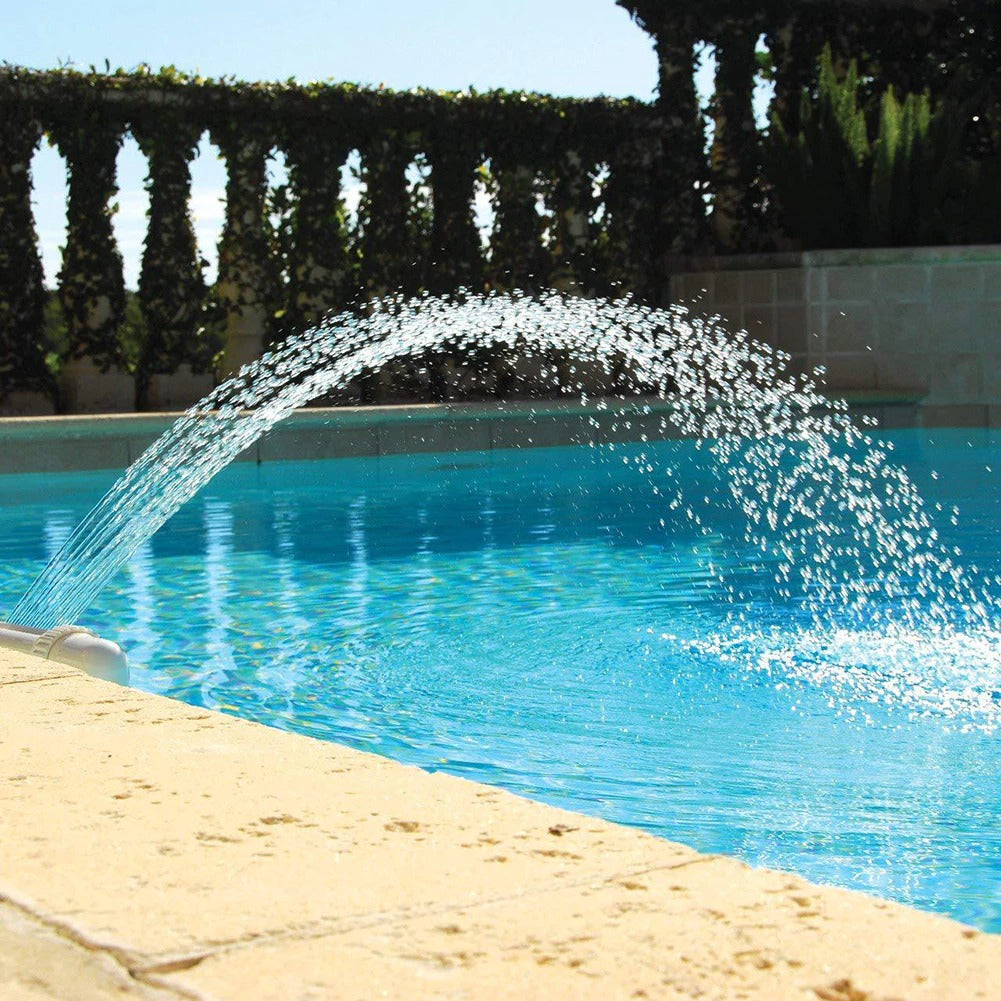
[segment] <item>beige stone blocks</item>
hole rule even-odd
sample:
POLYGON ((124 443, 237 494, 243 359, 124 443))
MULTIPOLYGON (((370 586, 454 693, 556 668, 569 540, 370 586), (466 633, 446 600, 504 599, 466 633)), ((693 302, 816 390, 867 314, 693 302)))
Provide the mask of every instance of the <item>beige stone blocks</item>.
POLYGON ((658 413, 614 412, 603 413, 595 422, 597 426, 593 428, 593 439, 596 444, 625 443, 640 441, 656 441, 679 438, 681 433, 663 412, 658 413))
POLYGON ((748 305, 743 308, 744 328, 755 340, 775 347, 777 336, 775 307, 771 305, 748 305))
POLYGON ((982 428, 989 426, 990 408, 983 405, 971 404, 957 404, 941 405, 929 404, 922 407, 919 415, 921 425, 925 427, 982 428))
POLYGON ((861 389, 866 390, 878 388, 875 357, 871 352, 848 352, 846 353, 825 353, 822 361, 818 363, 826 369, 824 384, 832 390, 848 390, 861 389))
POLYGON ((789 354, 808 353, 810 345, 806 307, 800 302, 789 305, 778 305, 775 310, 775 346, 789 354))
POLYGON ((982 300, 984 288, 983 268, 975 264, 949 264, 929 268, 931 284, 930 293, 932 299, 938 301, 946 300, 968 302, 982 300))
POLYGON ((984 403, 982 391, 983 385, 981 359, 975 354, 934 354, 930 356, 932 373, 927 401, 930 404, 946 404, 953 405, 984 403))
POLYGON ((0 473, 62 472, 102 469, 124 469, 130 462, 130 453, 128 441, 117 437, 93 436, 85 434, 72 433, 66 437, 59 439, 44 439, 42 444, 22 438, 17 444, 6 441, 0 435, 0 473))
POLYGON ((714 304, 713 310, 708 311, 713 315, 718 317, 722 323, 724 328, 731 331, 744 330, 747 325, 744 318, 744 309, 738 302, 728 304, 714 304))
POLYGON ((996 301, 1001 300, 1001 257, 996 261, 986 262, 981 266, 983 275, 983 296, 985 301, 996 301))
POLYGON ((881 267, 876 282, 876 289, 881 299, 887 302, 927 302, 929 286, 928 274, 929 268, 924 265, 889 265, 881 267))
POLYGON ((723 303, 742 304, 744 300, 742 278, 742 274, 738 272, 721 272, 715 276, 714 293, 716 301, 723 303))
POLYGON ((821 270, 821 285, 825 301, 832 302, 871 303, 876 285, 875 278, 875 268, 862 266, 826 268, 821 270))
POLYGON ((281 424, 258 442, 254 457, 263 462, 280 460, 301 461, 379 455, 378 432, 373 428, 339 428, 335 426, 317 428, 301 427, 293 423, 281 424))
POLYGON ((687 302, 700 303, 705 301, 714 296, 713 275, 709 273, 696 273, 684 276, 683 295, 683 300, 687 302))
POLYGON ((769 305, 774 303, 776 298, 776 275, 774 270, 768 269, 760 271, 747 271, 743 273, 743 301, 749 305, 769 305))
POLYGON ((198 402, 212 391, 214 384, 212 373, 193 373, 189 364, 182 364, 174 374, 155 374, 150 377, 146 399, 146 408, 157 411, 185 409, 198 402))
POLYGON ((923 396, 927 395, 931 383, 935 377, 931 356, 923 354, 881 352, 876 358, 878 388, 897 391, 915 391, 923 396))
POLYGON ((50 416, 55 413, 55 408, 51 399, 43 393, 23 390, 14 390, 0 400, 0 417, 21 417, 50 416))
POLYGON ((876 303, 874 320, 879 332, 879 344, 880 352, 887 355, 894 355, 920 353, 928 351, 932 344, 931 329, 931 306, 926 301, 910 302, 886 300, 876 303))
POLYGON ((464 421, 460 420, 432 420, 428 421, 399 421, 387 423, 378 428, 379 448, 380 454, 465 451, 489 451, 492 446, 490 422, 483 420, 464 421))
POLYGON ((982 383, 983 401, 1001 406, 997 401, 1001 401, 1001 345, 998 351, 985 352, 979 355, 982 383))
POLYGON ((577 444, 586 444, 596 441, 597 429, 586 419, 558 414, 541 414, 526 421, 511 418, 492 421, 490 426, 491 448, 555 447, 577 444))
POLYGON ((130 374, 115 367, 103 373, 90 358, 70 359, 64 363, 60 376, 60 396, 63 409, 69 413, 116 413, 133 411, 135 407, 135 378, 130 374))
POLYGON ((775 298, 778 303, 788 303, 799 305, 803 303, 806 292, 806 276, 802 268, 775 271, 775 298))
POLYGON ((698 273, 677 276, 676 286, 689 289, 694 282, 708 289, 696 309, 718 314, 732 327, 744 329, 757 340, 793 355, 801 369, 821 365, 827 369, 827 384, 832 390, 883 390, 923 397, 935 422, 947 420, 950 414, 964 425, 981 420, 990 425, 1001 405, 1001 247, 969 247, 961 248, 910 248, 812 252, 799 255, 717 258, 715 275, 700 260, 698 273))
POLYGON ((875 351, 878 346, 878 329, 875 323, 874 308, 870 302, 828 308, 826 315, 826 339, 825 348, 828 353, 875 351))

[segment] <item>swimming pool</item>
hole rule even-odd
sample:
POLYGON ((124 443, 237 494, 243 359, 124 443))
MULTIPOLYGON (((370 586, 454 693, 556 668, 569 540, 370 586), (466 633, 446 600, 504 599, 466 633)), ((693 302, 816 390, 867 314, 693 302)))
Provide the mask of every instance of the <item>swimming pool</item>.
MULTIPOLYGON (((509 450, 231 466, 178 513, 104 593, 85 623, 128 648, 137 687, 504 787, 563 806, 633 824, 692 845, 938 910, 988 930, 1001 931, 999 748, 989 709, 1001 689, 1001 671, 987 643, 981 664, 965 664, 960 696, 976 679, 981 716, 966 718, 961 700, 906 701, 894 662, 906 654, 917 680, 956 652, 881 647, 881 638, 856 627, 817 636, 794 598, 774 582, 774 557, 743 544, 734 513, 717 496, 711 460, 688 441, 603 448, 509 450), (708 500, 701 525, 671 513, 652 487, 666 469, 708 500), (860 684, 843 682, 846 668, 865 676, 860 684)), ((962 509, 958 526, 945 513, 936 521, 944 539, 988 576, 1001 572, 995 543, 1001 512, 994 470, 1001 470, 1001 437, 983 432, 895 433, 896 452, 929 500, 962 509)), ((0 605, 8 609, 114 477, 108 473, 0 477, 0 544, 5 555, 0 605)))

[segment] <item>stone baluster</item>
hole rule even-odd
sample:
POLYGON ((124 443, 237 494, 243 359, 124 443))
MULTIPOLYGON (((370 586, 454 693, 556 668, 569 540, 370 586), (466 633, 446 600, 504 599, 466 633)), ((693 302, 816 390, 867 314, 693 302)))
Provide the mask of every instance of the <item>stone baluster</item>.
POLYGON ((340 137, 321 134, 311 129, 298 129, 290 136, 286 151, 290 187, 293 193, 292 244, 290 270, 291 328, 300 329, 318 321, 326 312, 343 308, 356 292, 356 278, 351 264, 341 191, 341 168, 350 150, 350 144, 340 137))
POLYGON ((20 396, 22 392, 52 394, 54 387, 45 360, 43 325, 45 295, 42 267, 38 249, 31 206, 31 159, 41 137, 41 127, 31 114, 12 108, 3 110, 5 124, 0 133, 0 289, 4 290, 0 304, 0 408, 16 410, 19 404, 12 394, 20 396))
POLYGON ((116 162, 123 135, 123 124, 107 117, 105 107, 96 105, 66 107, 64 116, 50 126, 50 133, 67 162, 68 177, 67 233, 59 279, 59 295, 65 318, 67 335, 60 378, 60 403, 67 412, 131 411, 135 405, 135 379, 125 369, 125 352, 119 335, 125 314, 125 292, 122 260, 113 231, 114 197, 117 192, 116 162))
POLYGON ((593 189, 591 177, 583 156, 578 149, 571 148, 563 151, 557 163, 555 194, 555 240, 552 248, 553 266, 549 283, 555 288, 565 291, 581 291, 593 286, 590 249, 590 222, 593 204, 593 189))
POLYGON ((221 150, 227 165, 225 225, 219 246, 217 297, 225 313, 226 341, 222 375, 227 375, 259 357, 264 350, 270 329, 270 306, 274 290, 273 272, 265 224, 266 162, 271 143, 267 138, 241 126, 213 129, 211 138, 221 150))
POLYGON ((791 10, 768 24, 765 33, 765 40, 772 59, 775 90, 770 112, 779 118, 787 132, 792 135, 799 131, 801 120, 800 110, 803 89, 812 85, 817 79, 817 66, 821 51, 827 39, 821 19, 821 10, 799 11, 791 10))
MULTIPOLYGON (((415 258, 415 249, 411 238, 410 213, 411 202, 406 173, 414 155, 417 136, 409 136, 396 130, 390 130, 371 137, 362 150, 362 177, 366 187, 360 210, 361 261, 360 270, 363 293, 369 301, 393 294, 416 292, 421 282, 420 267, 415 258)), ((393 395, 395 381, 404 378, 405 362, 393 363, 382 371, 367 371, 357 379, 361 403, 370 404, 383 402, 393 395)))
POLYGON ((374 137, 363 152, 363 176, 367 189, 363 208, 362 231, 362 280, 367 295, 374 299, 397 291, 414 292, 419 282, 408 227, 410 200, 405 172, 413 157, 414 145, 410 138, 396 131, 390 131, 374 137))
POLYGON ((650 222, 653 174, 658 164, 659 140, 656 123, 652 115, 636 115, 618 137, 608 162, 609 176, 604 192, 605 216, 604 224, 607 240, 604 278, 608 287, 603 291, 613 294, 618 291, 632 291, 643 296, 653 296, 656 276, 651 266, 654 255, 654 236, 650 222))
POLYGON ((195 372, 206 372, 211 366, 213 350, 205 335, 206 286, 189 209, 191 186, 190 164, 196 154, 202 127, 171 116, 133 124, 133 134, 148 161, 149 222, 139 281, 139 296, 147 332, 140 359, 138 378, 138 396, 143 402, 151 376, 175 373, 184 364, 195 372))
POLYGON ((481 154, 475 143, 462 141, 457 135, 446 133, 434 139, 431 155, 432 168, 431 181, 433 208, 429 288, 436 293, 450 292, 460 287, 478 289, 482 286, 484 265, 480 240, 474 217, 475 180, 481 154))
POLYGON ((491 245, 490 283, 493 287, 502 289, 521 288, 528 289, 540 287, 548 278, 548 256, 542 244, 543 221, 537 209, 537 169, 526 162, 515 152, 502 146, 491 154, 491 170, 496 185, 495 206, 495 222, 491 245))
POLYGON ((724 252, 760 250, 760 218, 761 200, 758 179, 760 159, 760 144, 753 108, 754 85, 757 73, 756 43, 761 27, 755 18, 737 19, 733 18, 719 25, 716 43, 717 67, 713 113, 715 128, 710 154, 711 172, 714 198, 711 224, 716 248, 724 252))
POLYGON ((68 360, 87 358, 102 371, 124 364, 124 356, 119 334, 125 307, 123 267, 112 226, 112 200, 117 192, 116 160, 123 136, 122 125, 105 120, 96 108, 79 114, 72 108, 73 114, 53 127, 51 133, 67 163, 68 178, 67 234, 59 280, 59 292, 66 318, 68 341, 65 353, 68 360))
MULTIPOLYGON (((429 149, 432 220, 428 255, 427 282, 429 290, 436 294, 452 293, 461 288, 479 292, 483 289, 484 269, 483 254, 474 216, 475 182, 481 155, 478 142, 464 137, 462 126, 447 113, 432 136, 429 149)), ((488 390, 493 384, 492 362, 484 352, 474 355, 456 350, 454 345, 445 342, 440 349, 417 360, 418 384, 427 382, 419 391, 425 392, 434 400, 444 400, 457 393, 488 390)))
POLYGON ((705 238, 706 214, 702 194, 707 172, 704 152, 705 136, 695 85, 695 47, 698 37, 695 15, 679 11, 666 11, 657 27, 656 44, 659 68, 659 91, 656 105, 660 121, 661 147, 654 188, 657 201, 655 208, 655 258, 691 253, 701 248, 705 238))

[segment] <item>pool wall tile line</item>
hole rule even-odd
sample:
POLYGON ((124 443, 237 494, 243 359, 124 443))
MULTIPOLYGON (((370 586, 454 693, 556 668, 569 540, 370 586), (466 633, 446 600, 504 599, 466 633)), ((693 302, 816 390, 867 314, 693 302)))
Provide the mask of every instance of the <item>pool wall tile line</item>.
POLYGON ((383 997, 509 999, 695 998, 806 999, 906 998, 910 1001, 989 1001, 1001 979, 1001 936, 981 934, 942 917, 710 855, 630 829, 525 800, 506 792, 102 682, 22 655, 0 652, 0 998, 63 1001, 74 998, 348 999, 383 997))
MULTIPOLYGON (((673 438, 679 434, 665 418, 672 408, 665 400, 640 397, 593 402, 588 405, 560 400, 518 404, 482 403, 380 407, 312 408, 296 412, 240 455, 238 461, 259 462, 367 457, 412 452, 444 452, 609 443, 673 438)), ((0 474, 126 468, 181 415, 159 414, 21 418, 0 419, 0 474)), ((914 394, 894 389, 875 391, 871 380, 865 391, 851 395, 851 402, 872 412, 898 411, 893 426, 913 426, 916 419, 914 394)))

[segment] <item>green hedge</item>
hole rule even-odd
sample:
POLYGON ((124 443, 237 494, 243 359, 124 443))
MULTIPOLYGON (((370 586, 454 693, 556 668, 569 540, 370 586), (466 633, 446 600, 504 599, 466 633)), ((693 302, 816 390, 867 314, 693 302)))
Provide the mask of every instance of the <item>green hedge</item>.
POLYGON ((934 100, 928 91, 898 97, 891 86, 877 96, 861 77, 855 61, 850 62, 843 80, 837 77, 830 48, 825 49, 819 62, 817 90, 802 91, 798 131, 790 132, 777 114, 773 116, 771 135, 766 150, 766 170, 780 214, 782 232, 806 248, 897 246, 1001 241, 1001 162, 998 157, 977 155, 969 149, 969 132, 974 123, 976 104, 951 94, 934 100))
POLYGON ((220 346, 220 326, 263 316, 274 339, 311 321, 328 306, 342 307, 384 290, 565 286, 611 294, 625 288, 659 300, 672 257, 698 252, 755 250, 777 245, 997 239, 998 195, 991 164, 1001 153, 999 30, 994 3, 829 3, 771 0, 751 6, 734 0, 617 0, 654 36, 662 88, 656 103, 606 99, 577 100, 514 92, 393 91, 347 84, 212 80, 167 69, 95 72, 0 68, 0 398, 17 387, 52 389, 41 330, 44 294, 30 209, 29 159, 43 134, 59 145, 70 167, 69 230, 58 289, 67 321, 60 355, 134 367, 141 381, 185 363, 204 370, 220 346), (126 300, 112 229, 117 149, 125 135, 134 134, 149 159, 150 220, 139 291, 145 334, 138 353, 123 342, 126 300), (206 289, 189 219, 190 163, 200 135, 209 133, 228 163, 228 206, 216 288, 206 289), (696 49, 702 40, 717 46, 720 86, 710 111, 717 126, 710 158, 692 78, 696 49), (340 188, 340 169, 351 149, 361 150, 365 193, 356 230, 347 227, 340 188), (764 149, 750 113, 753 75, 760 68, 776 83, 775 125, 764 149), (470 205, 477 176, 492 193, 497 217, 490 247, 481 248, 470 205), (266 159, 281 150, 290 168, 288 185, 268 193, 266 159), (978 123, 962 130, 964 157, 954 157, 953 113, 978 123), (417 158, 429 172, 426 183, 408 184, 404 170, 417 158), (818 75, 817 57, 826 41, 831 51, 829 76, 818 75), (592 183, 602 176, 601 212, 595 216, 592 183), (754 40, 765 35, 769 57, 755 60, 754 40), (776 201, 782 202, 784 224, 776 226, 776 201), (860 68, 844 82, 852 57, 860 68))

